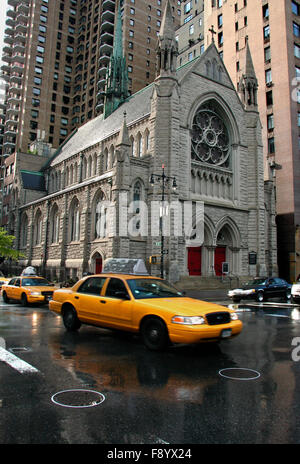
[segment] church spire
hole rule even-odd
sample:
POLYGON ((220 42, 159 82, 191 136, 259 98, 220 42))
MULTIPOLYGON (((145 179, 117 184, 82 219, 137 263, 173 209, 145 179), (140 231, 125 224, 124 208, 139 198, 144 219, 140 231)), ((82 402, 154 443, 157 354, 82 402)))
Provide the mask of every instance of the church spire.
POLYGON ((245 59, 244 72, 239 82, 238 87, 245 107, 249 109, 257 107, 257 97, 258 83, 253 63, 249 45, 248 40, 248 36, 246 36, 245 59))
POLYGON ((161 75, 170 75, 175 74, 177 65, 178 45, 175 37, 175 33, 172 13, 172 9, 170 4, 170 0, 167 1, 162 21, 157 43, 156 48, 157 59, 156 70, 157 77, 161 75))
POLYGON ((123 54, 123 43, 122 24, 120 4, 119 5, 115 33, 113 51, 107 72, 104 96, 104 119, 108 116, 122 104, 128 96, 128 72, 126 64, 126 60, 123 54))

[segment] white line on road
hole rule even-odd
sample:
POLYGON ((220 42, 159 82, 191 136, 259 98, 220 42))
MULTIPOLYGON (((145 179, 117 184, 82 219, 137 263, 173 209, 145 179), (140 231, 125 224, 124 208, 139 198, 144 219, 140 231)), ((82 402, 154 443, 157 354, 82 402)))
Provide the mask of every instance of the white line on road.
POLYGON ((39 372, 38 370, 26 362, 22 360, 10 352, 9 352, 0 346, 0 361, 2 361, 7 364, 21 373, 34 373, 39 372))

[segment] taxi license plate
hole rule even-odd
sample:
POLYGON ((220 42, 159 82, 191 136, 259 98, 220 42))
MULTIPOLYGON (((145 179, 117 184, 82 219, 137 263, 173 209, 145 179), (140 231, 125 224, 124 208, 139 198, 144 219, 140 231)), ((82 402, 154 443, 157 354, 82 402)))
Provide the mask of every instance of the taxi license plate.
POLYGON ((221 334, 221 338, 227 338, 231 336, 231 331, 232 333, 231 329, 225 329, 223 330, 222 330, 221 334))

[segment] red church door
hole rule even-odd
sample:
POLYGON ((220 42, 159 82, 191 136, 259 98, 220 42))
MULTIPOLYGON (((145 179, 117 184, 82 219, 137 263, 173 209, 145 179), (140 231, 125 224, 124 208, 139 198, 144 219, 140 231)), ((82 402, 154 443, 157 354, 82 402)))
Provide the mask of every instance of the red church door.
POLYGON ((96 257, 95 264, 95 272, 96 274, 100 274, 102 271, 102 257, 98 257, 97 259, 96 257))
POLYGON ((215 273, 217 276, 221 276, 222 274, 222 263, 226 261, 226 247, 221 246, 217 246, 219 247, 216 247, 215 252, 214 263, 215 273))
POLYGON ((188 250, 188 265, 189 275, 201 275, 201 247, 189 247, 188 250))

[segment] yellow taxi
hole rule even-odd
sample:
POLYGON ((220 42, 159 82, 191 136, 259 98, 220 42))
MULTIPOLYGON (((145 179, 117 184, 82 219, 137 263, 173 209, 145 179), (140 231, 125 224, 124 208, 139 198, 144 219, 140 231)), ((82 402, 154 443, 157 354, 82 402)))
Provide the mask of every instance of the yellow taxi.
POLYGON ((99 274, 86 277, 80 280, 71 288, 56 289, 49 304, 50 310, 61 315, 66 329, 71 332, 79 329, 82 323, 113 329, 122 330, 141 334, 144 343, 150 350, 164 350, 169 343, 186 343, 215 342, 238 335, 242 329, 242 324, 235 311, 216 304, 186 297, 174 287, 162 279, 150 276, 125 275, 121 274, 99 274))
POLYGON ((8 283, 3 284, 1 292, 4 302, 9 303, 10 300, 18 301, 22 303, 23 306, 34 303, 47 303, 52 297, 54 290, 59 288, 55 286, 45 278, 37 276, 21 276, 11 278, 8 283))
POLYGON ((1 292, 2 285, 8 282, 10 282, 8 281, 12 278, 6 278, 3 274, 1 270, 0 273, 0 290, 1 292))

